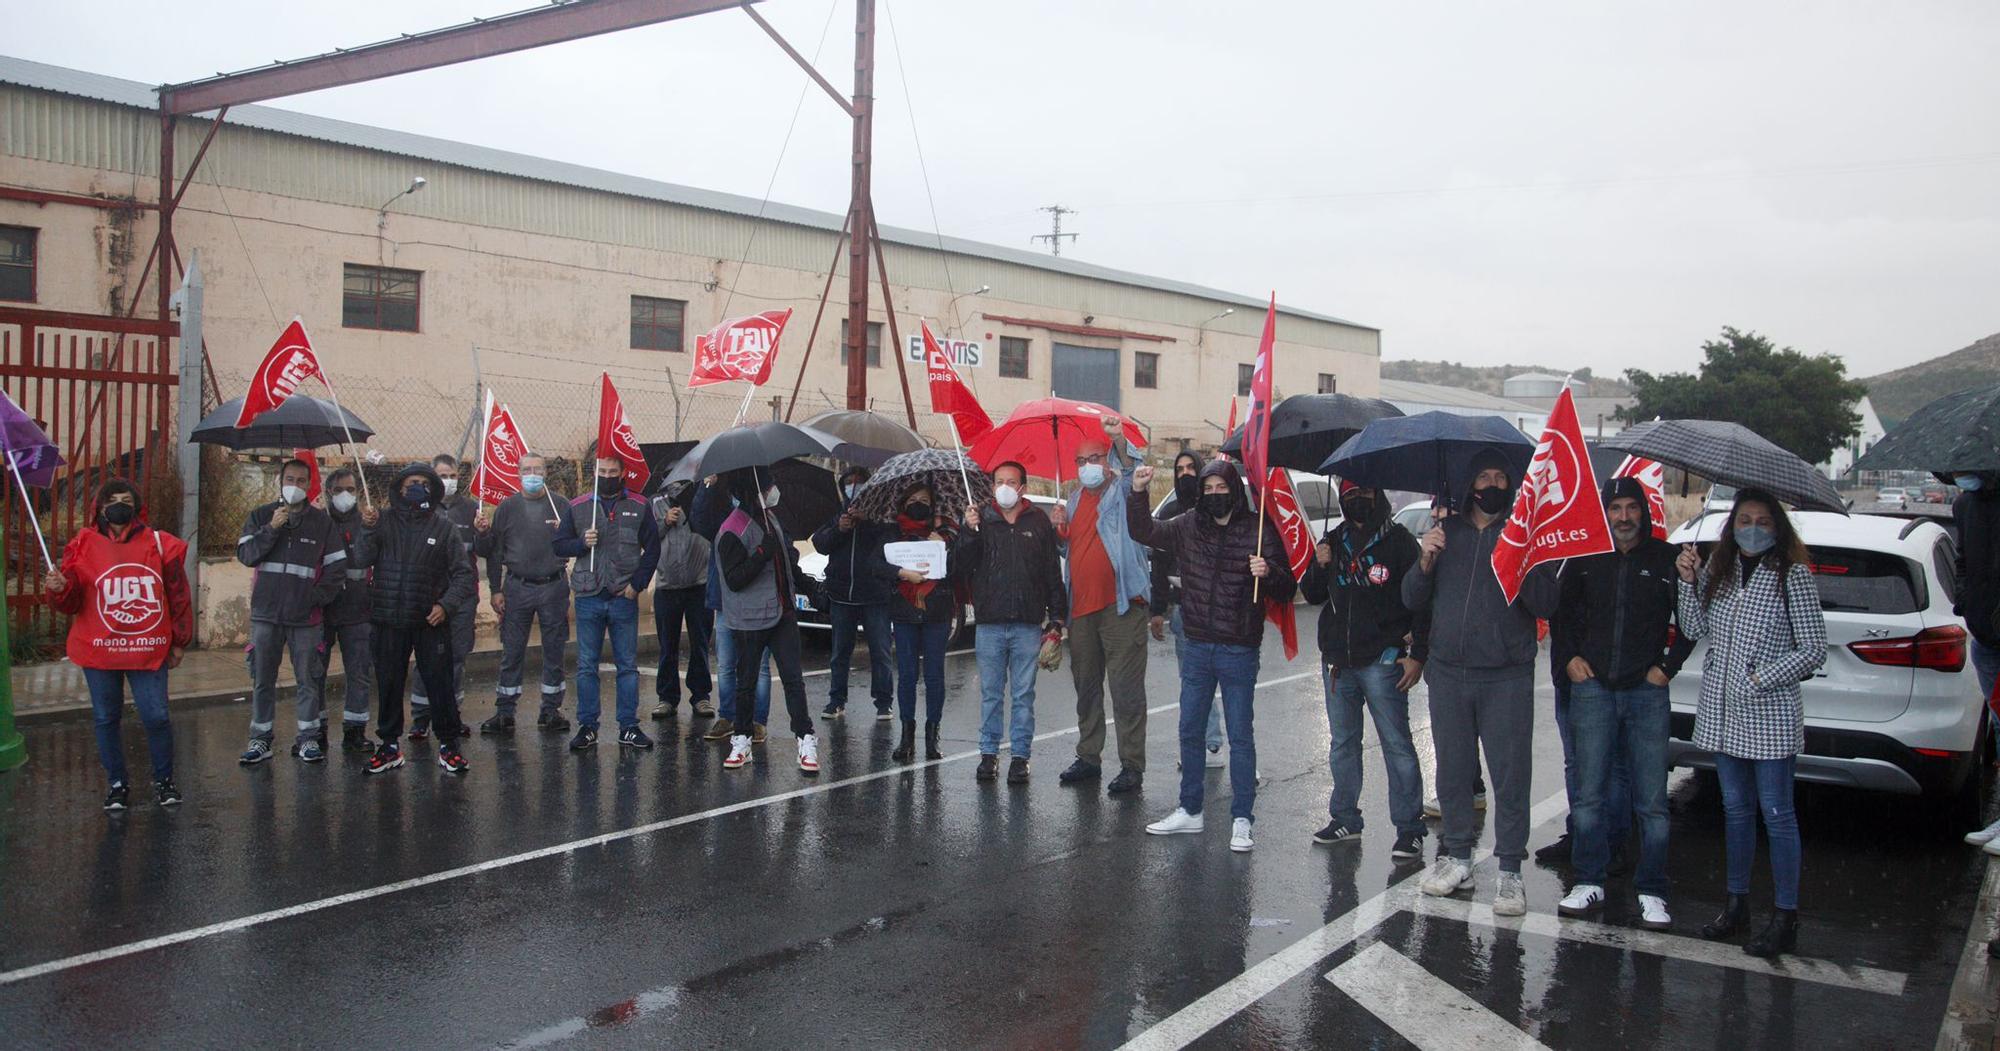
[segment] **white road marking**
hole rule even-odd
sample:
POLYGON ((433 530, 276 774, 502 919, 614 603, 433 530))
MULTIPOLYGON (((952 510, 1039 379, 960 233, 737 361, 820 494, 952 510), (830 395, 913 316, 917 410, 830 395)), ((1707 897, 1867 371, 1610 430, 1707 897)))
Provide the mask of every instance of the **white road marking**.
POLYGON ((1324 977, 1423 1051, 1460 1051, 1467 1048, 1507 1048, 1546 1051, 1546 1045, 1380 941, 1365 948, 1324 977))
MULTIPOLYGON (((915 762, 829 782, 810 783, 796 790, 745 800, 715 808, 380 885, 50 961, 0 973, 0 987, 93 964, 246 929, 342 906, 625 840, 746 811, 758 809, 980 756, 975 748, 931 761, 915 762)), ((1317 671, 1258 681, 1259 689, 1317 676, 1317 671)), ((1078 733, 1079 726, 1037 734, 1035 742, 1078 733)), ((1178 709, 1178 702, 1149 708, 1148 715, 1178 709)), ((1106 724, 1116 723, 1107 713, 1106 724)))
POLYGON ((1994 990, 2000 980, 1986 950, 1987 941, 1995 935, 1996 913, 2000 913, 2000 863, 1989 860, 1983 883, 1968 930, 1935 1047, 1940 1051, 1968 1051, 1972 1048, 1989 1046, 1995 1017, 1994 990))
MULTIPOLYGON (((1178 1051, 1351 942, 1402 907, 1399 899, 1415 892, 1411 878, 1422 870, 1414 867, 1408 875, 1341 916, 1182 1008, 1124 1044, 1123 1051, 1178 1051)), ((1528 815, 1531 831, 1567 812, 1563 792, 1556 791, 1536 804, 1528 815)), ((1490 857, 1490 850, 1481 850, 1474 856, 1475 865, 1490 857)), ((1316 671, 1292 678, 1319 676, 1316 671)))
POLYGON ((1906 974, 1860 966, 1846 966, 1819 959, 1788 955, 1775 962, 1748 955, 1735 943, 1716 942, 1638 928, 1622 927, 1534 912, 1522 917, 1496 917, 1489 904, 1417 895, 1406 906, 1412 913, 1489 928, 1518 930, 1542 936, 1673 958, 1695 963, 1841 987, 1894 997, 1903 994, 1907 979, 1906 974))

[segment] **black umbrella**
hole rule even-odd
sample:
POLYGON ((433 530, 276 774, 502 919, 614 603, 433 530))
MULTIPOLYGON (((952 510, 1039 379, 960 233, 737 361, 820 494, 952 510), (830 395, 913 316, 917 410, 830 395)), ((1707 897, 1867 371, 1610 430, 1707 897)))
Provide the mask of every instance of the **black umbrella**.
POLYGON ((307 396, 295 395, 278 406, 257 416, 247 428, 236 428, 235 423, 242 409, 243 399, 233 399, 224 403, 201 420, 190 434, 190 442, 216 445, 236 450, 313 448, 346 443, 350 433, 354 441, 361 442, 373 436, 373 429, 351 412, 328 401, 307 396))
POLYGON ((684 455, 663 484, 668 486, 746 467, 766 467, 791 457, 828 455, 825 443, 811 433, 793 425, 771 421, 735 426, 702 440, 684 455))
POLYGON ((669 475, 674 466, 699 443, 691 440, 653 443, 641 443, 639 447, 649 473, 649 482, 644 492, 647 496, 664 490, 669 475))
POLYGON ((982 504, 992 497, 990 480, 970 457, 958 451, 945 449, 925 449, 894 456, 882 465, 857 494, 851 510, 861 518, 892 523, 900 511, 902 497, 912 486, 923 484, 932 490, 936 513, 953 521, 962 520, 967 503, 967 485, 974 502, 982 504))
MULTIPOLYGON (((1333 393, 1293 395, 1282 400, 1272 409, 1269 444, 1269 464, 1304 471, 1317 471, 1331 454, 1373 420, 1404 416, 1402 411, 1386 401, 1333 393)), ((1241 460, 1242 427, 1237 428, 1222 444, 1220 451, 1241 460)))
POLYGON ((1652 459, 1727 485, 1764 489, 1785 502, 1802 509, 1848 513, 1845 504, 1831 483, 1803 459, 1736 423, 1707 420, 1655 420, 1638 424, 1602 441, 1603 446, 1652 459))
POLYGON ((798 460, 784 460, 772 465, 769 470, 770 479, 778 486, 781 498, 775 514, 789 537, 796 539, 806 538, 841 512, 844 503, 832 472, 825 468, 798 460))
POLYGON ((1428 493, 1448 499, 1471 486, 1471 460, 1482 451, 1495 450, 1505 458, 1512 479, 1517 486, 1524 476, 1536 445, 1512 424, 1497 416, 1468 416, 1434 411, 1412 416, 1389 417, 1370 422, 1315 469, 1367 487, 1428 493))
POLYGON ((1925 470, 1944 478, 1960 472, 2000 471, 2000 383, 1956 392, 1925 404, 1873 445, 1854 465, 1856 470, 1925 470))
POLYGON ((894 454, 927 448, 925 440, 909 427, 876 413, 851 410, 829 410, 804 421, 802 426, 825 433, 841 444, 833 449, 834 458, 872 468, 879 466, 894 454))

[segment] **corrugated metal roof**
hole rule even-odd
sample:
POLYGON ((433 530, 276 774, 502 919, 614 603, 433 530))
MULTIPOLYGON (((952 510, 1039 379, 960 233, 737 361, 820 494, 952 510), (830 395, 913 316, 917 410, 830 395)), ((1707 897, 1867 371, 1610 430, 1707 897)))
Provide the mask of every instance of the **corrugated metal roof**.
MULTIPOLYGON (((823 230, 839 231, 845 219, 839 214, 633 176, 550 159, 252 104, 231 109, 226 123, 533 180, 744 216, 823 230)), ((885 225, 879 230, 884 241, 909 246, 995 260, 1084 278, 1186 295, 1239 306, 1264 307, 1265 300, 1185 282, 1123 271, 1066 258, 885 225)), ((148 110, 157 109, 156 88, 138 82, 0 54, 0 82, 148 110)), ((1374 327, 1280 304, 1280 313, 1373 332, 1374 327)))
POLYGON ((1524 413, 1532 415, 1544 415, 1548 411, 1525 403, 1477 391, 1449 386, 1383 378, 1380 382, 1380 397, 1391 402, 1405 402, 1479 409, 1499 413, 1524 413))

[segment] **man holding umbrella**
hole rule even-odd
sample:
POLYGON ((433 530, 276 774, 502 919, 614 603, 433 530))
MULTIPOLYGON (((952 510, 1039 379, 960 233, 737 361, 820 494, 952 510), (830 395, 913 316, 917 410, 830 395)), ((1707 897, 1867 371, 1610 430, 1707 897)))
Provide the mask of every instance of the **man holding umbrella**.
POLYGON ((578 728, 568 747, 575 752, 597 744, 601 681, 599 659, 608 633, 615 665, 616 710, 621 746, 650 750, 654 744, 638 724, 638 681, 637 658, 638 595, 649 587, 659 558, 660 537, 648 502, 626 487, 626 464, 614 455, 596 459, 595 490, 571 501, 567 519, 561 523, 552 545, 557 556, 573 559, 569 583, 574 594, 578 649, 578 728))
POLYGON ((255 571, 250 603, 253 686, 249 744, 238 760, 244 767, 261 763, 272 756, 279 662, 289 650, 296 682, 297 739, 291 753, 306 763, 324 760, 326 744, 322 715, 319 672, 322 610, 342 592, 347 551, 328 513, 305 502, 311 469, 302 460, 290 459, 280 467, 280 500, 255 508, 247 518, 236 546, 238 560, 255 571))
POLYGON ((851 466, 839 478, 843 507, 838 515, 812 535, 813 547, 827 558, 825 581, 830 607, 831 643, 829 697, 821 718, 832 720, 844 716, 857 628, 864 632, 869 646, 871 696, 878 720, 889 720, 894 697, 888 602, 897 572, 881 556, 882 544, 890 538, 883 526, 860 517, 853 511, 853 500, 871 475, 865 467, 851 466))

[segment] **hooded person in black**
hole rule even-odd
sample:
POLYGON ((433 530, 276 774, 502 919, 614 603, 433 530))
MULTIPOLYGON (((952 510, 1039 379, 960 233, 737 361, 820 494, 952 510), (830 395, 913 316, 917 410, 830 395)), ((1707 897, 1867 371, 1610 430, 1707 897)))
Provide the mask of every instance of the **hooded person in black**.
POLYGON ((1636 478, 1616 478, 1603 485, 1603 498, 1615 546, 1612 552, 1570 559, 1561 572, 1559 605, 1551 627, 1562 637, 1570 699, 1566 707, 1566 754, 1576 769, 1571 798, 1572 857, 1575 883, 1558 910, 1567 915, 1586 915, 1603 907, 1610 854, 1611 806, 1630 808, 1641 837, 1641 859, 1633 881, 1642 908, 1641 926, 1667 929, 1665 854, 1667 849, 1666 746, 1671 726, 1667 685, 1693 645, 1673 632, 1678 592, 1677 549, 1653 536, 1647 492, 1636 478), (1630 785, 1628 799, 1610 791, 1621 763, 1630 785))
POLYGON ((440 478, 427 464, 413 464, 399 473, 391 489, 392 506, 381 515, 374 532, 373 603, 371 607, 379 701, 378 724, 379 744, 365 771, 377 774, 404 764, 399 745, 404 723, 404 693, 411 657, 432 701, 432 726, 438 738, 438 764, 450 773, 464 773, 468 765, 455 744, 464 735, 453 680, 450 610, 465 609, 475 588, 473 568, 459 545, 455 526, 437 510, 445 494, 440 478))
MULTIPOLYGON (((1184 636, 1183 620, 1179 605, 1179 569, 1171 553, 1157 550, 1151 553, 1153 614, 1148 624, 1154 640, 1163 640, 1170 632, 1174 640, 1177 665, 1184 636)), ((1192 512, 1199 502, 1201 459, 1191 452, 1183 451, 1175 456, 1173 468, 1174 494, 1157 508, 1154 516, 1166 521, 1192 512)), ((1206 736, 1207 764, 1210 768, 1221 768, 1227 764, 1221 750, 1225 741, 1222 723, 1222 708, 1218 706, 1213 709, 1206 736)))

